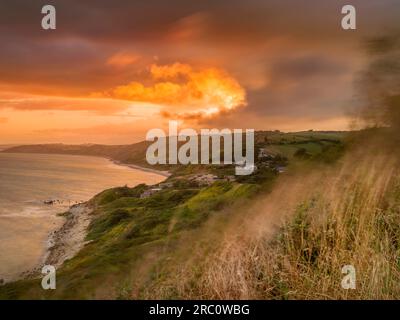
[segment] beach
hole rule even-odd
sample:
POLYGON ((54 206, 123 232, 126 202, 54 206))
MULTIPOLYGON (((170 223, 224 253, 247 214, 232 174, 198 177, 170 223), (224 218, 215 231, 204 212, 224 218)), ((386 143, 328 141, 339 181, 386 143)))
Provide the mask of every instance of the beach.
POLYGON ((73 205, 65 216, 65 221, 61 227, 53 232, 49 237, 47 242, 48 246, 47 251, 43 260, 43 265, 51 265, 57 268, 62 265, 65 260, 70 259, 84 246, 88 227, 91 221, 92 207, 87 203, 73 205))
POLYGON ((122 163, 122 162, 110 159, 114 164, 121 166, 124 166, 133 169, 141 170, 142 171, 154 173, 162 176, 167 177, 171 176, 171 173, 168 171, 162 171, 145 167, 132 164, 130 164, 122 163))

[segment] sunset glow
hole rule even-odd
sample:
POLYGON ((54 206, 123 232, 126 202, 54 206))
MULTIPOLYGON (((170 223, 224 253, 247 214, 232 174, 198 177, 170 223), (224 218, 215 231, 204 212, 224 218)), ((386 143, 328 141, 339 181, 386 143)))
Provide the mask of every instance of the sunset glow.
MULTIPOLYGON (((2 49, 0 53, 0 144, 33 142, 98 143, 128 143, 143 140, 146 130, 159 126, 164 127, 167 120, 179 120, 192 127, 215 127, 293 130, 345 130, 349 128, 349 116, 354 110, 354 84, 358 73, 363 67, 365 56, 359 45, 361 39, 375 31, 393 26, 392 11, 378 5, 360 6, 360 15, 368 15, 371 10, 385 18, 380 21, 369 21, 368 26, 361 19, 357 33, 343 33, 338 22, 339 5, 327 4, 315 7, 313 3, 300 5, 294 15, 289 1, 237 3, 230 9, 210 3, 205 11, 200 4, 183 4, 174 11, 162 2, 155 9, 133 2, 122 9, 110 9, 105 2, 100 2, 95 12, 84 10, 85 15, 80 14, 78 1, 59 8, 57 15, 59 23, 56 30, 42 30, 33 12, 40 11, 32 1, 23 8, 29 15, 8 15, 14 19, 5 18, 7 27, 0 26, 2 49)), ((9 1, 7 12, 19 10, 9 1)))

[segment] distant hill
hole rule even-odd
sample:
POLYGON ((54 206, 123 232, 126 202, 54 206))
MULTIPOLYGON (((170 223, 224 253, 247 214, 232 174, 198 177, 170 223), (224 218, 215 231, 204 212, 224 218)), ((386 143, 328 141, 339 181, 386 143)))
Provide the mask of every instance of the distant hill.
POLYGON ((9 144, 5 145, 0 145, 0 153, 3 149, 4 150, 11 148, 15 146, 18 146, 16 145, 12 145, 9 144))
MULTIPOLYGON (((44 144, 15 146, 4 150, 0 152, 13 153, 31 153, 81 155, 105 157, 122 163, 162 169, 168 169, 168 166, 150 166, 146 160, 146 151, 148 146, 153 142, 143 141, 138 143, 127 145, 111 145, 89 144, 76 145, 58 144, 44 144)), ((278 131, 257 131, 255 134, 255 145, 256 149, 263 148, 268 148, 275 153, 282 154, 290 159, 298 149, 303 148, 307 150, 310 154, 315 154, 320 152, 324 146, 330 145, 341 142, 348 132, 337 131, 313 131, 309 131, 290 133, 286 133, 278 131)))
POLYGON ((145 165, 145 158, 146 150, 150 142, 144 142, 128 145, 107 145, 89 144, 77 145, 55 144, 49 144, 27 145, 17 146, 5 149, 1 152, 12 153, 31 153, 54 154, 82 155, 103 157, 107 158, 125 163, 134 163, 140 165, 145 165))

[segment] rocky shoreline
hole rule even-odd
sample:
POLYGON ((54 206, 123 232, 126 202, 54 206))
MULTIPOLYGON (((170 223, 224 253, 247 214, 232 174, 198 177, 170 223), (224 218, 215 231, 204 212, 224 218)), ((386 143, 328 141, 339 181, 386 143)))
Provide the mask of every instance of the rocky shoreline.
MULTIPOLYGON (((47 243, 46 252, 42 260, 42 263, 33 270, 25 274, 26 277, 37 275, 41 270, 42 266, 47 265, 51 265, 57 268, 61 266, 65 261, 74 257, 89 241, 85 241, 87 230, 92 219, 91 215, 93 211, 93 206, 87 202, 82 202, 71 206, 64 216, 66 220, 61 227, 50 234, 47 243)), ((171 175, 168 171, 161 171, 129 164, 121 163, 117 161, 110 160, 117 165, 130 167, 131 168, 154 173, 167 177, 171 175)))
POLYGON ((88 227, 91 221, 91 215, 93 208, 86 202, 84 203, 76 204, 71 206, 68 211, 64 214, 65 220, 61 227, 51 233, 48 238, 45 253, 40 262, 33 269, 24 272, 14 279, 7 282, 15 281, 26 278, 36 278, 41 275, 42 268, 46 265, 51 265, 58 269, 65 261, 74 257, 84 246, 89 241, 85 241, 88 227))
MULTIPOLYGON (((66 220, 60 229, 56 230, 49 236, 46 254, 43 260, 43 265, 51 265, 57 268, 62 265, 65 261, 74 257, 89 241, 85 241, 88 227, 91 221, 91 214, 93 211, 93 207, 87 202, 83 202, 71 206, 65 216, 66 220)), ((167 177, 171 175, 168 171, 161 171, 123 163, 109 159, 117 165, 124 166, 140 170, 155 173, 167 177)))
POLYGON ((87 203, 83 203, 71 206, 69 210, 66 214, 66 220, 62 227, 51 234, 48 240, 47 252, 43 260, 43 265, 51 265, 57 268, 62 265, 65 261, 75 256, 86 243, 85 238, 87 234, 87 230, 91 220, 91 215, 93 208, 87 203))

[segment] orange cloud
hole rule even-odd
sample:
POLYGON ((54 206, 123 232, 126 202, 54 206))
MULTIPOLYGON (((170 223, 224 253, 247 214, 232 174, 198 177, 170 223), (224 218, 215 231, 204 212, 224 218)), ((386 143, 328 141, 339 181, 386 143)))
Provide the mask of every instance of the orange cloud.
POLYGON ((172 114, 182 118, 196 118, 199 114, 202 117, 211 117, 218 113, 230 111, 246 104, 246 94, 244 88, 239 84, 237 80, 230 75, 225 70, 214 68, 194 68, 188 64, 174 63, 175 64, 161 66, 153 64, 150 68, 151 85, 147 86, 139 82, 132 82, 126 85, 119 86, 107 91, 94 94, 96 96, 112 98, 133 101, 153 103, 163 106, 162 115, 172 114))
POLYGON ((132 54, 121 52, 113 55, 108 59, 106 64, 111 66, 118 67, 124 67, 130 65, 134 63, 140 59, 140 56, 132 54))
POLYGON ((0 117, 0 124, 3 123, 4 123, 8 122, 8 118, 2 117, 0 117))

